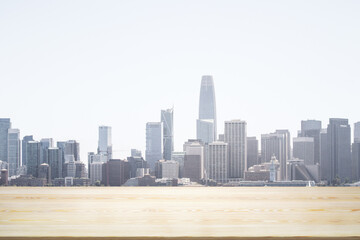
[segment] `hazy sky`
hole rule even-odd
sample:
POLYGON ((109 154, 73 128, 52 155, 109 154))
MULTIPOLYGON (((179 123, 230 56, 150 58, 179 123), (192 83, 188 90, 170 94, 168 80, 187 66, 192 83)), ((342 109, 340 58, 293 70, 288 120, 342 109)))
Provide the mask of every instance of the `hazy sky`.
POLYGON ((217 102, 218 132, 222 133, 225 120, 238 119, 246 120, 248 125, 248 136, 258 136, 279 129, 290 129, 293 138, 300 127, 300 120, 321 119, 325 128, 329 117, 349 118, 351 124, 360 120, 359 100, 360 80, 360 1, 198 1, 194 0, 184 1, 88 1, 2 1, 0 3, 0 117, 10 117, 14 128, 20 128, 21 136, 33 134, 36 139, 52 137, 56 141, 74 139, 80 141, 81 159, 87 161, 87 152, 97 150, 98 125, 112 126, 114 156, 124 158, 130 155, 130 148, 145 150, 145 123, 160 120, 160 110, 174 106, 174 118, 175 150, 181 151, 184 140, 196 137, 200 85, 201 75, 213 75, 217 102))

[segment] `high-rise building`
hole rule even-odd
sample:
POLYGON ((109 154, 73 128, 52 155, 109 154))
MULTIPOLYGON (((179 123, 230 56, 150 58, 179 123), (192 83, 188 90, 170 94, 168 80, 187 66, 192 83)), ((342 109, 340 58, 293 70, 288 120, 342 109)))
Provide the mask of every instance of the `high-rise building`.
POLYGON ((50 166, 46 163, 43 163, 39 165, 38 172, 39 170, 38 175, 39 178, 44 178, 48 184, 51 183, 51 170, 50 166))
POLYGON ((110 159, 108 162, 103 165, 103 171, 102 175, 103 179, 103 183, 107 186, 120 186, 124 184, 129 178, 129 166, 127 161, 125 161, 118 159, 110 159))
POLYGON ((188 140, 188 141, 184 143, 183 147, 184 153, 185 151, 184 160, 183 177, 188 178, 193 182, 197 182, 204 178, 205 168, 206 168, 205 163, 205 156, 203 143, 197 140, 188 140))
POLYGON ((316 164, 320 163, 320 132, 322 128, 322 124, 321 121, 315 120, 307 120, 305 121, 301 121, 301 130, 299 134, 299 137, 310 137, 314 139, 314 163, 316 164))
POLYGON ((262 163, 269 162, 273 158, 273 154, 280 163, 280 180, 286 180, 286 161, 290 159, 291 152, 290 147, 290 134, 288 130, 276 130, 276 133, 266 134, 261 134, 261 159, 262 163))
POLYGON ((337 178, 339 178, 341 181, 350 180, 351 176, 351 131, 350 126, 348 123, 348 119, 330 118, 329 123, 327 129, 327 146, 329 154, 329 159, 328 164, 330 164, 330 171, 328 174, 329 178, 328 181, 331 182, 337 178))
POLYGON ((98 150, 98 154, 106 156, 109 161, 112 157, 112 140, 111 127, 107 126, 99 126, 99 133, 98 150))
POLYGON ((320 175, 320 179, 322 180, 326 180, 330 179, 330 168, 329 157, 328 146, 327 129, 325 128, 320 131, 320 175))
MULTIPOLYGON (((74 160, 76 161, 80 161, 80 150, 79 143, 74 140, 69 140, 65 142, 64 149, 64 156, 69 155, 70 155, 74 156, 74 160)), ((58 144, 62 145, 61 142, 58 142, 58 144)), ((57 146, 60 148, 63 146, 57 146)))
POLYGON ((173 121, 173 108, 169 109, 163 110, 161 110, 161 121, 163 124, 163 148, 164 146, 163 154, 163 158, 166 160, 171 160, 171 153, 173 152, 174 148, 174 140, 173 121))
POLYGON ((141 150, 135 149, 131 149, 131 157, 142 157, 142 153, 141 150))
POLYGON ((207 147, 207 158, 208 164, 207 163, 208 170, 207 168, 208 179, 211 179, 219 183, 226 183, 228 180, 228 144, 224 142, 212 142, 214 143, 210 143, 207 147))
POLYGON ((244 178, 244 173, 247 169, 247 140, 246 142, 247 135, 246 122, 239 120, 233 120, 231 121, 225 121, 225 130, 224 134, 225 142, 229 144, 227 145, 229 154, 228 159, 228 178, 244 178))
POLYGON ((103 162, 94 162, 90 164, 90 181, 91 185, 95 185, 98 182, 100 184, 102 180, 102 174, 103 162))
POLYGON ((0 160, 8 162, 8 131, 11 127, 11 125, 10 118, 0 118, 0 160))
MULTIPOLYGON (((211 126, 211 121, 204 122, 202 121, 198 121, 197 126, 202 128, 200 131, 198 129, 197 132, 198 134, 203 132, 206 127, 210 132, 207 134, 203 134, 206 135, 212 134, 212 140, 216 142, 217 136, 217 129, 216 106, 215 95, 214 84, 212 76, 202 76, 201 87, 200 91, 199 114, 199 120, 212 120, 213 122, 213 127, 209 127, 210 124, 211 126), (207 124, 207 127, 203 126, 203 124, 207 124)), ((197 135, 197 138, 203 140, 201 136, 197 135)), ((203 141, 204 143, 208 143, 209 142, 203 141)))
POLYGON ((24 136, 22 142, 22 165, 25 166, 27 165, 27 143, 30 141, 34 141, 33 136, 31 135, 27 136, 24 136))
POLYGON ((51 171, 51 178, 53 179, 58 178, 62 178, 62 173, 63 171, 62 166, 63 168, 62 157, 62 153, 61 149, 57 148, 50 147, 49 146, 47 155, 48 157, 48 161, 47 161, 50 167, 51 171))
POLYGON ((8 160, 9 172, 9 176, 17 175, 16 174, 17 169, 20 167, 20 148, 21 150, 20 141, 20 133, 19 129, 9 129, 8 132, 8 160))
POLYGON ((40 142, 36 141, 29 141, 27 144, 27 173, 28 175, 32 175, 33 177, 37 177, 38 175, 38 168, 41 163, 40 162, 40 153, 41 147, 40 142))
POLYGON ((257 137, 247 137, 247 169, 248 169, 253 166, 259 164, 259 157, 258 140, 255 138, 257 137))
POLYGON ((360 142, 360 122, 356 122, 355 124, 354 122, 354 142, 360 142))
POLYGON ((360 179, 360 141, 355 141, 352 145, 352 176, 351 180, 354 181, 359 181, 360 179))
POLYGON ((148 162, 150 170, 154 172, 155 164, 155 163, 163 158, 163 123, 161 122, 148 122, 146 125, 146 161, 148 162))
POLYGON ((310 137, 296 137, 298 138, 293 138, 293 157, 296 158, 304 160, 304 164, 307 165, 313 165, 315 164, 314 159, 314 138, 310 137))
POLYGON ((53 147, 53 139, 51 138, 44 138, 40 140, 41 149, 40 154, 40 163, 45 163, 49 164, 48 159, 48 149, 53 147))
POLYGON ((214 120, 212 119, 198 119, 197 122, 197 139, 201 140, 204 144, 210 143, 216 140, 214 137, 214 133, 215 129, 214 120))
POLYGON ((137 177, 138 168, 139 169, 148 169, 147 162, 141 157, 136 156, 132 157, 127 157, 127 159, 129 166, 129 172, 130 176, 128 177, 132 178, 137 177))
POLYGON ((179 178, 179 166, 178 162, 170 160, 169 161, 165 161, 161 163, 162 165, 162 178, 171 178, 175 179, 179 178))
POLYGON ((183 178, 184 176, 184 164, 185 152, 172 152, 171 159, 172 160, 178 162, 179 166, 179 178, 183 178))

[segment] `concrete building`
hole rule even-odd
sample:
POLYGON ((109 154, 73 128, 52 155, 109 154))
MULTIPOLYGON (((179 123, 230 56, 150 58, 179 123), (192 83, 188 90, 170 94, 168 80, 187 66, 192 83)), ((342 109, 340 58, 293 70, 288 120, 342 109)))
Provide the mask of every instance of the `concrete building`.
POLYGON ((38 177, 38 167, 41 163, 40 162, 40 153, 41 147, 40 142, 36 141, 29 141, 27 144, 27 174, 30 175, 31 175, 36 178, 38 177))
POLYGON ((0 180, 0 186, 7 186, 9 184, 8 179, 9 178, 8 171, 7 169, 1 169, 0 180))
POLYGON ((161 110, 161 121, 163 124, 163 148, 164 146, 163 153, 163 158, 166 160, 171 160, 171 153, 173 152, 174 148, 174 142, 173 117, 173 115, 174 111, 172 107, 171 109, 161 110))
POLYGON ((171 159, 172 160, 178 162, 179 166, 179 178, 183 178, 184 176, 184 166, 185 152, 172 152, 171 159))
POLYGON ((107 160, 110 160, 112 157, 112 136, 111 127, 109 126, 99 126, 99 131, 98 150, 98 154, 101 155, 106 156, 107 160))
POLYGON ((244 174, 245 181, 270 181, 270 171, 267 169, 266 169, 264 165, 254 165, 250 167, 249 168, 244 174))
MULTIPOLYGON (((80 148, 79 143, 74 140, 69 140, 65 142, 64 147, 64 156, 69 155, 73 155, 75 161, 80 161, 80 148)), ((64 146, 58 146, 60 149, 64 146)))
POLYGON ((9 175, 10 177, 16 175, 17 171, 21 164, 20 159, 20 153, 21 149, 20 140, 20 133, 19 129, 9 129, 8 132, 8 159, 8 165, 9 175))
POLYGON ((329 176, 330 171, 329 156, 328 148, 327 129, 322 129, 320 132, 320 179, 326 181, 330 178, 330 174, 329 176))
POLYGON ((246 122, 239 120, 233 120, 231 121, 225 121, 225 131, 224 135, 225 141, 228 145, 227 144, 228 150, 228 178, 244 178, 244 171, 247 170, 247 135, 246 122))
POLYGON ((307 165, 313 165, 315 164, 314 157, 315 157, 314 152, 314 146, 315 148, 314 142, 314 138, 310 137, 296 137, 298 138, 293 138, 293 157, 296 158, 304 160, 304 164, 307 165))
POLYGON ((33 136, 31 135, 27 136, 24 136, 22 142, 22 165, 25 166, 27 165, 27 143, 30 141, 34 141, 33 136))
POLYGON ((52 179, 58 178, 62 178, 63 167, 62 158, 62 152, 59 148, 49 147, 48 150, 48 154, 47 152, 48 159, 47 161, 50 167, 51 175, 52 179))
POLYGON ((356 122, 355 124, 354 122, 354 142, 360 142, 360 122, 356 122))
POLYGON ((329 164, 329 171, 326 175, 329 182, 333 182, 337 177, 343 182, 350 179, 352 174, 351 165, 351 131, 350 126, 347 119, 334 118, 330 118, 327 130, 327 147, 329 155, 328 161, 324 164, 329 164))
POLYGON ((252 166, 257 165, 260 163, 259 160, 259 155, 258 140, 255 138, 257 137, 247 137, 247 167, 249 168, 252 166))
POLYGON ((305 161, 301 159, 291 159, 293 160, 288 160, 287 165, 287 180, 290 181, 298 180, 309 181, 319 182, 320 180, 320 167, 318 164, 310 165, 306 165, 305 161))
POLYGON ((86 171, 86 167, 85 167, 86 165, 82 162, 78 161, 76 162, 75 163, 75 178, 89 178, 86 176, 88 176, 86 171))
POLYGON ((155 163, 163 158, 163 123, 161 122, 148 122, 146 125, 146 158, 145 158, 149 165, 150 171, 154 171, 155 165, 155 163))
POLYGON ((215 124, 213 119, 198 119, 197 122, 197 139, 201 140, 204 144, 210 143, 216 140, 214 137, 215 125, 213 124, 215 124))
MULTIPOLYGON (((141 157, 136 156, 134 157, 127 157, 127 160, 129 164, 129 177, 132 178, 137 177, 138 174, 137 173, 138 169, 144 169, 148 169, 148 165, 146 161, 141 157)), ((143 170, 145 171, 147 170, 143 170)))
POLYGON ((183 148, 185 153, 184 158, 184 170, 183 175, 182 177, 186 178, 190 178, 191 181, 195 182, 199 182, 200 180, 205 178, 204 174, 205 170, 205 155, 203 143, 197 140, 188 140, 188 141, 184 143, 183 148))
POLYGON ((162 178, 167 178, 178 179, 179 177, 179 166, 178 162, 170 160, 168 161, 166 161, 162 162, 162 178))
POLYGON ((44 138, 40 140, 40 144, 41 148, 40 153, 40 164, 45 163, 49 164, 48 159, 48 149, 53 147, 53 139, 51 138, 44 138))
POLYGON ((129 178, 129 167, 128 162, 123 160, 117 159, 110 159, 107 163, 103 164, 103 174, 102 172, 103 180, 103 184, 107 186, 120 186, 124 184, 129 178))
POLYGON ((91 185, 95 185, 98 181, 100 184, 103 178, 102 176, 103 168, 102 170, 104 162, 94 162, 90 164, 90 171, 89 169, 90 175, 90 183, 91 185))
POLYGON ((8 130, 11 129, 11 125, 10 118, 0 118, 0 160, 8 162, 8 130))
POLYGON ((46 183, 49 184, 51 184, 51 171, 50 167, 47 163, 44 163, 40 164, 38 171, 39 171, 38 176, 38 178, 42 178, 46 179, 46 183))
POLYGON ((352 145, 352 175, 351 180, 356 182, 360 180, 360 139, 356 139, 356 140, 352 145))
POLYGON ((322 128, 322 124, 321 121, 315 120, 307 120, 305 121, 301 121, 301 130, 299 136, 300 137, 310 137, 314 139, 314 163, 316 164, 320 164, 320 132, 322 128))
POLYGON ((141 150, 135 149, 131 149, 131 157, 142 157, 142 153, 141 150))
POLYGON ((215 181, 219 183, 226 183, 228 180, 228 144, 224 142, 213 142, 208 145, 207 150, 208 154, 207 152, 208 170, 207 168, 208 179, 214 180, 215 181))

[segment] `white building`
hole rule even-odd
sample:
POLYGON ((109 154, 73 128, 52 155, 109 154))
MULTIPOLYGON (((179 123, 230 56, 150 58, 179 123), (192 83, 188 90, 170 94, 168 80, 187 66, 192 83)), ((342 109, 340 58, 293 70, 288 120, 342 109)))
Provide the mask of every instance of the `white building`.
POLYGON ((247 125, 245 121, 237 120, 230 121, 225 121, 224 142, 228 143, 229 158, 228 161, 228 178, 244 178, 244 173, 247 169, 247 132, 246 125, 247 125))
POLYGON ((178 179, 179 177, 179 166, 178 162, 170 160, 171 161, 165 161, 161 163, 162 165, 162 178, 169 178, 178 179))
POLYGON ((213 142, 208 145, 207 150, 207 157, 208 165, 207 172, 208 178, 220 183, 226 183, 228 180, 228 144, 224 142, 213 142))
POLYGON ((93 185, 98 181, 102 182, 102 170, 103 162, 94 162, 90 164, 90 184, 93 185))

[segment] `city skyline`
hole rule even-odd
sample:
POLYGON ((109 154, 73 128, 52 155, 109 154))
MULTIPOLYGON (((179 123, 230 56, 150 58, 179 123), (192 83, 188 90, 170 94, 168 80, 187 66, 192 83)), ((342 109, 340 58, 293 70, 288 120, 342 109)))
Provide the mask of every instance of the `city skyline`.
POLYGON ((0 6, 0 30, 3 34, 0 40, 0 82, 1 118, 11 118, 14 128, 19 128, 21 137, 32 134, 35 140, 52 137, 56 142, 74 139, 81 143, 81 161, 87 161, 87 153, 97 150, 98 126, 104 125, 112 127, 114 158, 125 158, 133 147, 145 153, 145 122, 159 121, 159 111, 174 106, 174 151, 181 151, 183 142, 196 137, 196 120, 198 116, 199 80, 203 75, 213 75, 216 89, 217 133, 224 133, 223 122, 235 119, 246 120, 248 136, 256 136, 259 141, 261 134, 272 132, 276 129, 288 129, 294 138, 300 128, 300 120, 313 119, 321 120, 325 127, 330 117, 348 118, 350 126, 360 120, 360 113, 355 110, 360 77, 358 71, 360 48, 360 35, 358 31, 360 4, 356 1, 341 3, 334 1, 319 1, 315 3, 295 1, 261 2, 214 1, 180 2, 152 1, 120 2, 112 1, 102 4, 93 1, 51 2, 1 1, 0 6))

